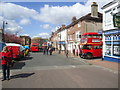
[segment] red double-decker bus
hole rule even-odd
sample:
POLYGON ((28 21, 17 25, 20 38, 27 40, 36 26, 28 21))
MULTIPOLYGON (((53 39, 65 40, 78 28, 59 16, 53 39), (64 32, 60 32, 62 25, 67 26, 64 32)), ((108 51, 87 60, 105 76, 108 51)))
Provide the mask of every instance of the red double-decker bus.
POLYGON ((39 51, 39 43, 31 43, 31 45, 30 49, 32 52, 35 51, 39 51))
POLYGON ((95 32, 88 32, 90 33, 86 33, 82 34, 82 37, 80 43, 80 55, 79 53, 80 57, 90 59, 94 57, 102 57, 102 35, 95 32))

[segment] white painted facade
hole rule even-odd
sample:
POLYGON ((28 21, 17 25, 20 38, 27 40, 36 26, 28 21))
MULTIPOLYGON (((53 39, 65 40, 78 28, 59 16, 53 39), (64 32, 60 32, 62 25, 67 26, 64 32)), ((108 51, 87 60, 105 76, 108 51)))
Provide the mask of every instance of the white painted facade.
POLYGON ((104 30, 103 37, 103 59, 106 60, 118 62, 116 61, 120 60, 120 43, 119 45, 120 41, 120 36, 119 32, 120 34, 120 29, 119 29, 116 27, 114 27, 113 20, 113 15, 117 13, 119 13, 120 15, 120 3, 118 0, 117 2, 113 1, 111 5, 107 4, 109 5, 105 7, 103 7, 103 32, 104 30))
POLYGON ((113 14, 117 13, 118 11, 117 6, 118 8, 118 3, 116 3, 104 9, 103 10, 103 28, 104 32, 106 30, 114 29, 118 29, 114 27, 113 22, 113 14))
POLYGON ((65 29, 61 31, 57 34, 58 36, 58 41, 62 43, 60 44, 59 45, 58 47, 60 47, 61 44, 61 49, 61 50, 65 50, 66 45, 67 41, 67 30, 65 29))

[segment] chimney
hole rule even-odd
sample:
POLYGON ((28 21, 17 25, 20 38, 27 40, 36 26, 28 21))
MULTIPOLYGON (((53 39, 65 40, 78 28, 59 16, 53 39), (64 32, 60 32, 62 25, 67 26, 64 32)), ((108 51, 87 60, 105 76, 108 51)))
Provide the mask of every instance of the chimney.
POLYGON ((75 16, 72 18, 72 23, 76 21, 77 20, 75 16))
POLYGON ((91 9, 91 17, 94 17, 98 18, 98 4, 96 2, 92 2, 91 9))

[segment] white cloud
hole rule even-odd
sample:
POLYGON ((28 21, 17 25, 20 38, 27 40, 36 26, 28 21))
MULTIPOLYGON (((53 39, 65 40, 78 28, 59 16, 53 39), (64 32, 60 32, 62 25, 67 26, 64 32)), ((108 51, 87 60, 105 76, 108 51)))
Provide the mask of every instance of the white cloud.
MULTIPOLYGON (((95 1, 96 3, 97 1, 99 8, 100 13, 101 11, 101 7, 112 0, 88 0, 86 4, 84 5, 83 5, 79 3, 77 3, 71 6, 54 6, 44 5, 44 7, 42 8, 40 8, 40 12, 35 11, 37 10, 26 8, 28 7, 25 7, 11 3, 0 3, 0 23, 0 27, 2 27, 2 23, 1 20, 4 18, 1 16, 5 16, 3 17, 7 19, 5 19, 8 23, 8 25, 6 25, 6 31, 14 33, 16 32, 20 32, 23 31, 22 27, 18 24, 17 23, 15 20, 18 19, 16 20, 21 20, 20 23, 22 25, 29 24, 30 22, 30 18, 44 22, 53 24, 58 25, 66 23, 71 23, 71 20, 73 16, 77 16, 75 17, 79 18, 84 15, 85 15, 91 11, 91 6, 90 8, 91 3, 95 1)), ((54 31, 57 29, 52 29, 49 24, 47 24, 42 26, 44 27, 42 28, 46 29, 51 28, 53 32, 54 31)), ((47 36, 49 36, 46 32, 46 35, 45 34, 45 33, 40 33, 39 36, 44 36, 42 37, 47 36)))
POLYGON ((33 36, 32 39, 35 38, 39 37, 41 36, 33 36))
POLYGON ((7 19, 14 19, 23 18, 21 19, 26 18, 30 18, 31 16, 31 18, 37 14, 39 13, 37 12, 33 9, 29 9, 29 8, 18 5, 11 3, 0 3, 0 11, 1 9, 0 13, 1 17, 2 15, 7 19))
POLYGON ((30 34, 23 34, 20 36, 30 36, 30 34))
POLYGON ((56 26, 55 28, 52 28, 51 32, 54 32, 58 30, 59 27, 60 29, 60 26, 56 26))
POLYGON ((42 27, 44 29, 51 29, 52 27, 48 24, 43 24, 45 25, 40 25, 40 27, 42 27))
POLYGON ((79 18, 84 15, 85 15, 90 12, 91 12, 91 3, 93 2, 97 2, 99 7, 98 6, 99 10, 97 11, 102 12, 101 7, 107 3, 111 1, 112 0, 101 0, 103 1, 97 0, 88 0, 86 4, 84 5, 83 5, 79 3, 77 3, 72 6, 54 6, 44 5, 44 7, 40 9, 40 14, 36 17, 34 17, 38 20, 49 23, 56 24, 61 24, 71 22, 72 17, 75 16, 78 18, 79 18))
POLYGON ((22 19, 20 22, 21 25, 27 25, 31 23, 29 19, 22 19))
POLYGON ((50 34, 46 33, 40 33, 37 35, 43 38, 49 38, 50 36, 50 34))
POLYGON ((0 16, 0 22, 1 20, 0 25, 0 27, 3 28, 2 25, 3 27, 3 19, 6 23, 7 21, 7 24, 4 24, 5 28, 4 26, 5 32, 14 33, 16 33, 23 32, 23 28, 19 25, 17 24, 15 20, 10 20, 4 19, 4 18, 0 16))
POLYGON ((77 3, 72 6, 60 6, 62 7, 58 6, 52 6, 50 7, 49 5, 45 5, 44 7, 40 9, 40 16, 39 14, 36 18, 41 21, 50 23, 55 24, 61 24, 65 23, 70 22, 72 17, 74 16, 79 17, 82 15, 82 16, 87 13, 89 12, 89 8, 84 6, 85 5, 79 4, 81 3, 77 3), (84 12, 83 9, 82 8, 84 8, 84 12))
POLYGON ((44 5, 44 7, 42 8, 40 8, 40 12, 35 11, 37 10, 26 8, 28 7, 25 7, 11 3, 0 3, 0 11, 1 9, 0 15, 2 15, 7 19, 23 19, 21 22, 20 20, 21 24, 28 24, 29 22, 29 20, 23 20, 27 18, 27 19, 30 18, 41 21, 48 23, 55 24, 63 24, 70 23, 73 16, 77 16, 75 17, 79 18, 84 15, 90 12, 91 12, 91 6, 90 8, 91 3, 95 1, 96 2, 98 3, 99 7, 99 11, 102 12, 101 7, 107 3, 111 1, 112 0, 88 0, 86 4, 84 5, 83 5, 79 3, 77 3, 71 6, 54 6, 44 5))

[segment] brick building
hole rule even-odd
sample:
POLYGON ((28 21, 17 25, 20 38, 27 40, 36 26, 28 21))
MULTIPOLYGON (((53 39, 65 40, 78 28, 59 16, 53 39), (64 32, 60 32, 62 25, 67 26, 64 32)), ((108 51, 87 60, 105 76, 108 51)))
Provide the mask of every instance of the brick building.
MULTIPOLYGON (((58 43, 56 42, 60 42, 58 47, 60 47, 61 49, 62 43, 63 41, 64 43, 62 44, 65 44, 65 47, 68 51, 69 49, 69 52, 73 53, 73 49, 75 51, 79 50, 80 46, 79 47, 81 36, 82 34, 88 32, 98 32, 102 30, 102 14, 98 12, 98 6, 96 2, 93 2, 91 6, 91 13, 86 14, 88 15, 82 16, 82 17, 78 19, 74 16, 72 19, 72 23, 66 26, 65 25, 63 29, 63 24, 61 28, 60 28, 55 32, 54 33, 53 35, 52 33, 51 39, 52 41, 58 43), (66 37, 63 39, 61 38, 66 37), (64 33, 61 32, 65 31, 64 32, 64 33)), ((63 50, 65 50, 64 48, 63 50)))
POLYGON ((84 33, 89 32, 98 32, 102 30, 102 14, 98 12, 98 6, 94 1, 91 6, 91 13, 89 13, 86 15, 78 19, 75 18, 77 17, 73 17, 72 19, 72 23, 71 24, 67 26, 68 44, 68 49, 72 54, 74 49, 76 50, 79 50, 80 47, 79 47, 81 35, 84 33))

